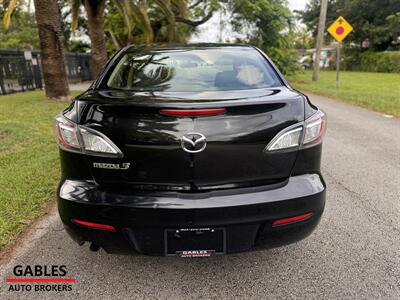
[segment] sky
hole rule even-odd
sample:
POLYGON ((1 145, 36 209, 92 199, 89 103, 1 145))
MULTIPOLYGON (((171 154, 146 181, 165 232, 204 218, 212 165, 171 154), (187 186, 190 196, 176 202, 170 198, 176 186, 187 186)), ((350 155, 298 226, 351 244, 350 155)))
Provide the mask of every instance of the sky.
POLYGON ((290 9, 293 11, 294 10, 300 10, 304 9, 306 4, 309 1, 305 0, 288 0, 290 9))
MULTIPOLYGON (((221 16, 219 14, 215 14, 207 23, 203 25, 198 27, 200 33, 196 35, 191 38, 191 42, 218 42, 221 35, 223 42, 227 37, 233 36, 232 29, 228 26, 224 25, 224 30, 220 31, 220 20, 221 16)), ((292 11, 296 10, 300 10, 304 9, 308 0, 288 0, 289 7, 292 11)))

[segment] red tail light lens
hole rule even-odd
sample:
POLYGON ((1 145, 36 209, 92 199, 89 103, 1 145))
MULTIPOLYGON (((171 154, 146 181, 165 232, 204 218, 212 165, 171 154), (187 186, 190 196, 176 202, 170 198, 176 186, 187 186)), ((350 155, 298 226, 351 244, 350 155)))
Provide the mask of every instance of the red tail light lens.
POLYGON ((75 149, 80 150, 80 145, 77 130, 77 126, 76 124, 61 116, 57 116, 55 119, 55 132, 59 145, 68 149, 75 149))
POLYGON ((297 222, 308 219, 314 214, 310 212, 311 213, 308 213, 292 217, 281 219, 277 220, 272 223, 272 227, 275 227, 289 224, 297 222))
POLYGON ((323 137, 324 134, 326 129, 326 118, 325 114, 321 111, 319 110, 313 115, 305 121, 305 131, 304 136, 303 145, 309 145, 318 143, 323 137))
POLYGON ((103 224, 89 222, 75 219, 72 219, 72 222, 79 225, 90 228, 95 229, 103 230, 107 231, 116 232, 116 230, 114 226, 103 224))
POLYGON ((201 116, 209 116, 221 114, 223 114, 227 111, 223 108, 216 108, 214 109, 163 109, 159 111, 160 114, 172 116, 201 116))

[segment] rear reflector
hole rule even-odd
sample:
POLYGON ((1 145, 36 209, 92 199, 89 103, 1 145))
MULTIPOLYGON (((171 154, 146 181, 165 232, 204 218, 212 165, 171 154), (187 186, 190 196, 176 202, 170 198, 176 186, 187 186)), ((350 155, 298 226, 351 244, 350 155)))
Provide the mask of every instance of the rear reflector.
POLYGON ((90 228, 95 229, 103 230, 107 231, 116 232, 116 228, 110 225, 95 223, 84 221, 80 220, 72 219, 72 223, 73 222, 79 225, 90 228))
POLYGON ((288 218, 280 219, 273 222, 272 225, 274 227, 278 226, 285 225, 296 222, 308 219, 309 218, 314 214, 310 212, 311 213, 308 213, 292 217, 288 218))
POLYGON ((159 111, 160 114, 174 116, 209 116, 214 115, 223 114, 227 111, 223 108, 218 108, 214 109, 163 109, 159 111))

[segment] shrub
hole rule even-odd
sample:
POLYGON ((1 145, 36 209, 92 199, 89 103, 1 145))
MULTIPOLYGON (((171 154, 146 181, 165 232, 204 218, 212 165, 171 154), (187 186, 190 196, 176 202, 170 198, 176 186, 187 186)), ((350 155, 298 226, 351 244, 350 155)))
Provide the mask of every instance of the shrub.
POLYGON ((346 49, 345 54, 342 65, 342 69, 347 70, 362 71, 375 72, 396 73, 400 73, 400 52, 396 51, 390 52, 389 51, 383 52, 374 52, 370 51, 364 52, 360 52, 354 49, 346 49))
POLYGON ((263 49, 268 55, 281 72, 285 75, 292 75, 296 73, 296 72, 301 70, 300 65, 297 60, 297 54, 295 50, 293 49, 278 48, 274 47, 270 47, 266 49, 263 49))

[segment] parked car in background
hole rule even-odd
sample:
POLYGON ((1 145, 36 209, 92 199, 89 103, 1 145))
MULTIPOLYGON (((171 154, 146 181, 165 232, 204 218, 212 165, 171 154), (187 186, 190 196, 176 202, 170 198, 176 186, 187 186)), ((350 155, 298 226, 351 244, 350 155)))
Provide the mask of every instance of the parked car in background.
MULTIPOLYGON (((329 69, 335 68, 336 54, 336 49, 335 45, 330 45, 321 49, 320 60, 320 68, 329 69)), ((313 48, 311 49, 307 49, 303 50, 298 61, 300 65, 301 65, 303 69, 308 69, 312 68, 315 58, 316 54, 316 50, 317 49, 313 48)))

